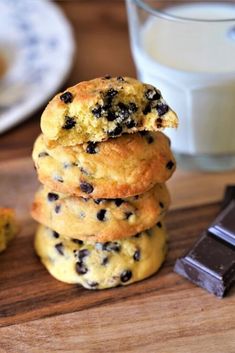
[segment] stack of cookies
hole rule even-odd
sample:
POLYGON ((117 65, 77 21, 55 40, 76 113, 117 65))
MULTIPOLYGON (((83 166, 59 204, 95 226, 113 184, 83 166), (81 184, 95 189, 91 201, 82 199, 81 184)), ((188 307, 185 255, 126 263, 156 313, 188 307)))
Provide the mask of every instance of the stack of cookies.
POLYGON ((48 271, 57 279, 67 283, 79 283, 89 289, 100 289, 129 284, 144 279, 157 271, 163 262, 166 254, 166 232, 162 221, 169 207, 170 199, 165 183, 171 176, 175 169, 175 161, 170 148, 170 141, 160 130, 166 127, 176 127, 178 122, 177 116, 164 101, 159 90, 150 85, 142 83, 132 78, 108 76, 80 83, 53 98, 42 115, 41 126, 43 134, 38 137, 34 145, 33 156, 39 179, 43 185, 36 194, 32 208, 32 217, 40 223, 35 239, 35 249, 48 271))

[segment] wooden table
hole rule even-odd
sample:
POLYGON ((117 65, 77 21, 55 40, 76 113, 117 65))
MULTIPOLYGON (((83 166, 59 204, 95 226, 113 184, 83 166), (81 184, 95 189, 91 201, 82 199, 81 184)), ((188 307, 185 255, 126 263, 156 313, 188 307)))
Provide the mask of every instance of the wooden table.
MULTIPOLYGON (((45 270, 34 254, 32 243, 36 225, 29 216, 29 208, 37 183, 36 177, 30 157, 33 142, 39 131, 39 123, 40 111, 29 120, 13 130, 0 137, 0 204, 15 207, 22 226, 21 234, 14 240, 7 251, 0 256, 0 353, 52 353, 56 352, 103 353, 235 353, 235 288, 232 289, 228 297, 221 301, 172 272, 175 259, 194 243, 201 231, 213 220, 219 209, 219 204, 225 185, 234 183, 235 172, 216 174, 177 171, 169 183, 172 196, 172 208, 167 218, 169 237, 169 252, 166 262, 158 274, 146 280, 130 286, 102 291, 88 291, 80 287, 67 285, 54 280, 45 270)), ((73 24, 77 43, 77 54, 74 67, 65 87, 78 81, 109 73, 113 75, 135 75, 128 42, 126 18, 124 3, 118 0, 112 1, 93 0, 71 1, 59 1, 73 24)))

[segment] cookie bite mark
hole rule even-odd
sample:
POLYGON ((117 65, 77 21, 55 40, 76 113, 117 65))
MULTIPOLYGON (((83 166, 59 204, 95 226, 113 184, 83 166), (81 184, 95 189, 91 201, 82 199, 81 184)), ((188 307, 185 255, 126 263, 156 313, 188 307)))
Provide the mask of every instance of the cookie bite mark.
POLYGON ((81 82, 70 88, 65 92, 54 97, 50 102, 42 115, 41 122, 42 130, 47 140, 49 146, 61 145, 66 146, 74 146, 92 141, 93 142, 101 142, 124 133, 130 133, 142 130, 155 131, 159 129, 156 120, 160 116, 164 115, 164 128, 177 127, 178 123, 178 118, 165 101, 158 89, 150 85, 128 77, 114 77, 108 76, 108 79, 103 77, 88 81, 81 82), (121 126, 122 130, 116 133, 117 124, 121 126), (70 130, 66 134, 64 130, 70 130))

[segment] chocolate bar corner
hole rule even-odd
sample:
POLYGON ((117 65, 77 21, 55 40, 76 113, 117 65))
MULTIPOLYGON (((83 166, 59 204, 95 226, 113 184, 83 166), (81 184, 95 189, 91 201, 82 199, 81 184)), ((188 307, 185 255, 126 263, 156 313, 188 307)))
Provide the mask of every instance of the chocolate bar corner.
MULTIPOLYGON (((226 202, 226 206, 208 229, 195 244, 192 249, 188 251, 185 255, 177 259, 174 269, 175 272, 191 281, 195 284, 205 289, 209 292, 221 298, 225 296, 235 281, 235 200, 229 200, 230 202, 226 202)), ((230 188, 230 193, 234 198, 234 193, 231 193, 231 185, 230 188)), ((226 192, 225 197, 229 194, 226 192)))

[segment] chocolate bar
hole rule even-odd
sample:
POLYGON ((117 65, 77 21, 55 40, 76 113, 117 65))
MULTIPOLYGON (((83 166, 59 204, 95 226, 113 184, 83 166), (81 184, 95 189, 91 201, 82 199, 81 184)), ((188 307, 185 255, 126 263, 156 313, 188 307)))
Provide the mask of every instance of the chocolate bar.
POLYGON ((235 186, 229 186, 226 191, 224 201, 222 207, 225 207, 212 224, 191 249, 182 257, 177 260, 174 269, 175 272, 190 280, 192 282, 221 298, 224 297, 232 285, 235 281, 235 186))

